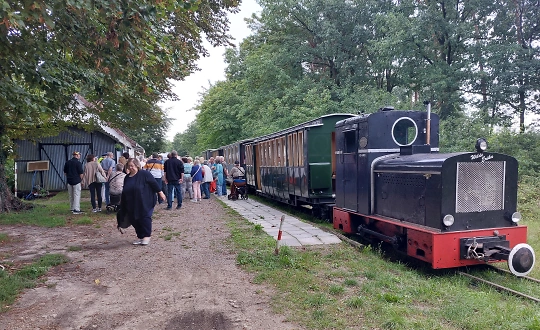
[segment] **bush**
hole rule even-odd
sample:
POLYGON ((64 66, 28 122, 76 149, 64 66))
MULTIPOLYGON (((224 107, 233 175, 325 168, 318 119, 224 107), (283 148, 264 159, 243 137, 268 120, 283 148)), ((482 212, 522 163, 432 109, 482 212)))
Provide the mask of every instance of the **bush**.
POLYGON ((440 146, 441 152, 473 152, 476 140, 481 137, 486 138, 488 142, 488 150, 491 152, 501 153, 515 157, 518 161, 519 165, 519 177, 528 176, 536 176, 540 171, 540 132, 532 131, 520 134, 509 129, 504 129, 493 132, 489 126, 484 124, 483 120, 479 118, 465 116, 450 118, 440 123, 440 146))
POLYGON ((15 182, 14 159, 7 159, 5 164, 5 168, 6 182, 10 191, 14 192, 15 182))

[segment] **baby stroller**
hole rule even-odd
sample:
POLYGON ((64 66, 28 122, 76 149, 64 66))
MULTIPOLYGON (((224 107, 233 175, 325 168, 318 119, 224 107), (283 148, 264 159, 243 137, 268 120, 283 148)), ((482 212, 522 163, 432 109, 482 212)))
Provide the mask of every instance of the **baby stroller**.
POLYGON ((108 212, 116 212, 119 210, 120 206, 121 198, 121 194, 116 195, 110 194, 110 204, 107 205, 106 208, 108 212))
POLYGON ((239 198, 246 200, 248 199, 246 180, 242 177, 238 177, 233 180, 231 184, 231 192, 228 196, 229 201, 230 200, 236 200, 239 198))

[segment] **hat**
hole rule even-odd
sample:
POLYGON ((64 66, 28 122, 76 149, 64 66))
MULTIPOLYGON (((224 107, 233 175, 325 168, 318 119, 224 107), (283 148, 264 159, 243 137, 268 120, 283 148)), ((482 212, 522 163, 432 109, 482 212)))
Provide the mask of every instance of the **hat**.
POLYGON ((204 160, 203 165, 208 165, 208 161, 206 160, 204 160))
POLYGON ((240 163, 237 159, 234 163, 235 165, 239 165, 240 163))
POLYGON ((103 155, 102 153, 102 157, 104 157, 108 156, 108 153, 104 153, 103 155))
POLYGON ((80 152, 76 151, 75 151, 71 154, 74 155, 80 155, 80 152))

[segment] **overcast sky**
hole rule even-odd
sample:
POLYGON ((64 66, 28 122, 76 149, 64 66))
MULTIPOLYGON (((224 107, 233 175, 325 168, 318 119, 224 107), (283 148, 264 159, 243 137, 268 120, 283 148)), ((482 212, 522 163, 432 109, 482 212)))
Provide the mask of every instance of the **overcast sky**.
MULTIPOLYGON (((193 109, 200 98, 199 94, 206 88, 218 81, 225 80, 224 70, 225 66, 223 55, 225 51, 225 47, 213 47, 205 42, 205 47, 209 50, 210 56, 201 58, 197 63, 201 70, 194 73, 189 76, 183 81, 176 82, 173 90, 179 97, 181 101, 171 102, 165 102, 160 104, 161 108, 168 109, 168 116, 175 119, 166 135, 167 140, 172 140, 175 134, 180 133, 186 130, 189 123, 195 119, 197 113, 193 109)), ((238 46, 241 41, 251 33, 243 18, 251 17, 253 13, 260 12, 261 8, 254 0, 242 0, 239 13, 230 16, 230 34, 234 38, 233 43, 238 46)))

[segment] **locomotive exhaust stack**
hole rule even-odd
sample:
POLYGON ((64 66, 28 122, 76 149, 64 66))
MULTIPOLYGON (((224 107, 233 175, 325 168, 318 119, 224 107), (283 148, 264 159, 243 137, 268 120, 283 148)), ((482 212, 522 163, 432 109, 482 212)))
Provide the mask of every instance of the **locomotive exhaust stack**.
POLYGON ((426 101, 428 100, 424 101, 424 105, 426 105, 427 110, 426 129, 426 145, 430 146, 431 142, 431 105, 430 101, 426 101))

